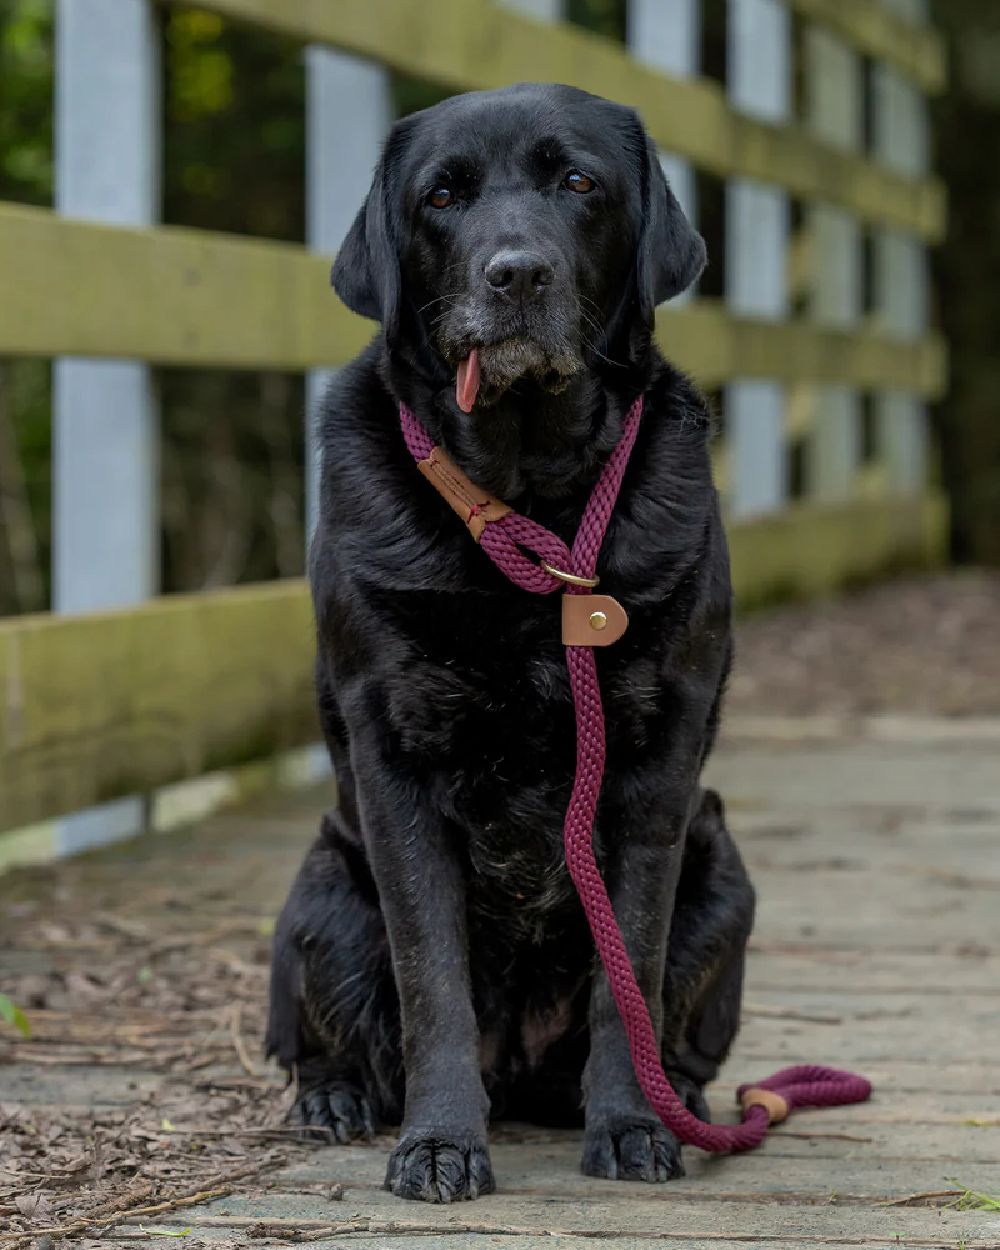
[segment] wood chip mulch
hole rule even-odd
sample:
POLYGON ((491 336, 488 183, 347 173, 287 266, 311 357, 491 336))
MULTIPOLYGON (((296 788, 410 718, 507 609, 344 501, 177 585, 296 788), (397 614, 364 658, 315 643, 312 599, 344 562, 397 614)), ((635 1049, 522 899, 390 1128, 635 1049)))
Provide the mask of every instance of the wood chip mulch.
POLYGON ((737 623, 735 663, 725 710, 736 714, 858 716, 888 714, 1000 717, 1000 571, 969 570, 901 578, 831 600, 788 606, 748 615, 737 623))
POLYGON ((158 1215, 227 1194, 259 1192, 268 1175, 298 1152, 314 1149, 283 1122, 292 1091, 261 1055, 271 921, 267 912, 233 912, 236 903, 190 880, 158 887, 159 870, 183 871, 169 854, 172 838, 162 838, 151 859, 122 873, 100 871, 97 861, 73 861, 10 875, 0 887, 0 988, 26 1012, 32 1032, 24 1038, 11 1026, 0 1026, 0 1248, 11 1250, 109 1236, 129 1218, 129 1234, 155 1228, 158 1215))

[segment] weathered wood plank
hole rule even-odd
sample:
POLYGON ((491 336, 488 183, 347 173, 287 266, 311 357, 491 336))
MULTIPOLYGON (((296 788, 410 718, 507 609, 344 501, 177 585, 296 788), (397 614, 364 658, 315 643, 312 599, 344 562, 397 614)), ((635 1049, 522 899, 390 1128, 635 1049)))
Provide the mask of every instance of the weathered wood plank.
POLYGON ((0 622, 0 829, 17 826, 305 743, 318 737, 311 682, 311 610, 302 582, 298 580, 197 595, 165 598, 131 609, 77 617, 29 617, 0 622))
POLYGON ((946 510, 941 497, 931 496, 899 497, 840 505, 795 507, 733 527, 730 534, 734 584, 738 602, 744 607, 764 601, 826 593, 848 581, 869 577, 893 568, 939 563, 944 555, 946 539, 946 510))
MULTIPOLYGON (((867 740, 855 756, 849 758, 842 747, 831 752, 829 743, 761 740, 751 753, 745 743, 725 756, 725 768, 716 775, 714 760, 708 765, 709 783, 740 797, 729 809, 738 836, 777 854, 781 845, 796 837, 801 848, 810 856, 854 855, 873 838, 885 832, 885 820, 893 827, 907 819, 907 839, 943 847, 953 859, 952 840, 959 840, 954 812, 980 807, 992 811, 997 799, 995 742, 955 739, 965 749, 951 754, 948 771, 936 767, 942 751, 951 745, 945 739, 920 742, 867 740), (780 784, 783 818, 776 822, 769 801, 780 784)), ((984 821, 979 854, 986 858, 996 835, 984 821)), ((974 827, 966 824, 961 835, 967 838, 974 827)), ((993 937, 987 945, 999 945, 993 937)))
POLYGON ((821 23, 849 42, 860 52, 872 58, 885 61, 912 79, 927 92, 940 93, 947 86, 947 62, 944 41, 934 29, 926 25, 908 21, 875 0, 789 0, 789 7, 804 18, 821 23))
POLYGON ((0 351, 8 354, 136 357, 160 363, 299 369, 347 360, 369 341, 373 325, 348 313, 329 290, 329 261, 296 246, 174 228, 139 230, 59 218, 45 210, 0 204, 0 270, 5 276, 5 298, 0 303, 0 351))
POLYGON ((538 22, 479 0, 340 0, 336 6, 312 0, 206 0, 205 7, 229 17, 265 26, 304 41, 325 43, 435 82, 450 90, 489 89, 520 81, 555 81, 577 85, 639 108, 657 144, 719 175, 739 175, 778 184, 796 195, 839 203, 861 216, 936 240, 944 235, 945 195, 938 180, 902 178, 858 157, 815 142, 801 128, 772 126, 731 112, 721 88, 708 80, 672 80, 637 62, 610 42, 568 25, 547 27, 542 38, 538 22))
MULTIPOLYGON (((894 1003, 914 992, 914 986, 919 984, 921 993, 934 1000, 1000 995, 1000 956, 964 956, 943 952, 936 953, 929 969, 924 952, 897 950, 885 952, 857 951, 852 954, 846 951, 801 953, 801 947, 794 943, 784 944, 780 942, 761 945, 752 941, 748 962, 750 985, 754 994, 780 993, 805 997, 816 991, 818 973, 822 974, 822 988, 828 1000, 826 1009, 837 1012, 843 995, 863 993, 884 1004, 894 1003)), ((836 891, 840 888, 838 879, 829 883, 836 891)), ((1000 1106, 995 1114, 1000 1118, 1000 1106)))
MULTIPOLYGON (((375 326, 347 311, 328 288, 329 260, 293 246, 175 228, 136 230, 60 218, 42 209, 0 204, 0 269, 8 278, 8 298, 0 302, 0 354, 136 357, 160 363, 294 370, 345 363, 371 338, 375 326)), ((908 342, 814 327, 805 322, 782 324, 730 317, 720 305, 707 301, 659 312, 657 336, 666 353, 708 387, 734 376, 773 377, 787 381, 826 380, 912 391, 933 398, 945 386, 945 349, 937 337, 908 342)))
MULTIPOLYGON (((737 1200, 718 1205, 696 1202, 675 1203, 676 1185, 633 1185, 624 1196, 621 1183, 588 1181, 568 1198, 550 1192, 564 1171, 569 1178, 578 1167, 575 1151, 567 1150, 556 1159, 536 1146, 531 1157, 541 1191, 510 1192, 498 1167, 498 1192, 476 1206, 409 1203, 402 1211, 400 1201, 384 1191, 378 1169, 381 1152, 370 1152, 369 1185, 355 1196, 376 1235, 391 1227, 395 1237, 407 1231, 437 1237, 446 1245, 464 1230, 495 1238, 495 1245, 507 1245, 505 1234, 528 1233, 547 1242, 549 1233, 590 1236, 652 1239, 655 1243, 696 1244, 700 1237, 723 1239, 739 1230, 748 1242, 783 1240, 787 1246, 892 1244, 939 1246, 962 1242, 969 1248, 995 1246, 995 1219, 981 1212, 935 1211, 932 1216, 935 1239, 928 1238, 928 1212, 918 1209, 827 1203, 772 1203, 737 1200)), ((215 1224, 221 1228, 261 1221, 260 1203, 253 1198, 231 1197, 164 1217, 163 1222, 198 1229, 215 1224)), ((268 1218, 293 1220, 300 1228, 322 1228, 334 1219, 327 1193, 268 1194, 268 1218)), ((742 1170, 744 1155, 716 1159, 710 1169, 720 1191, 742 1170)), ((338 1147, 330 1171, 332 1180, 341 1151, 338 1147)), ((782 1165, 772 1159, 772 1168, 779 1173, 782 1165)))

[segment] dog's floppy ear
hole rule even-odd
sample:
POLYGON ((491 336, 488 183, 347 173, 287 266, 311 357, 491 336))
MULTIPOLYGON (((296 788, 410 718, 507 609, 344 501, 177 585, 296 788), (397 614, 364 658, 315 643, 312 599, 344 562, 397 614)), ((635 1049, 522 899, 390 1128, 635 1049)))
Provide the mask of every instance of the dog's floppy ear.
POLYGON ((644 319, 651 320, 656 306, 686 289, 699 277, 706 264, 706 248, 701 235, 692 227, 667 182, 654 145, 643 132, 644 161, 642 207, 637 260, 637 281, 641 311, 644 319))
POLYGON ((394 198, 392 188, 394 161, 394 133, 388 141, 376 169, 371 187, 335 259, 331 274, 332 285, 343 302, 354 312, 382 323, 387 338, 393 338, 399 323, 401 278, 394 198))

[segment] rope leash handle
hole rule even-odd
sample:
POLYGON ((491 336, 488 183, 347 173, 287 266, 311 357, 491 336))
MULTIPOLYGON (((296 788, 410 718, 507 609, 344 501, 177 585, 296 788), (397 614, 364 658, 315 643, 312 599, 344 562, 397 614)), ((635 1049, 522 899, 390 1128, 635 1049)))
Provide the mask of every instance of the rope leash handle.
POLYGON ((567 657, 577 716, 577 769, 564 827, 566 864, 578 893, 627 1036, 637 1082, 661 1121, 680 1141, 712 1153, 728 1153, 752 1149, 763 1141, 771 1124, 782 1121, 793 1108, 846 1105, 868 1099, 872 1087, 864 1077, 811 1064, 788 1068, 752 1086, 741 1086, 737 1094, 743 1106, 743 1121, 736 1126, 708 1124, 690 1112, 676 1095, 664 1071, 647 1004, 640 989, 593 852, 592 829, 605 762, 605 735, 594 651, 584 647, 568 647, 567 657), (773 1097, 762 1097, 761 1089, 773 1097))
MULTIPOLYGON (((709 1125, 690 1112, 677 1096, 664 1072, 649 1010, 639 986, 593 850, 593 830, 606 762, 606 731, 594 647, 573 645, 565 647, 576 721, 577 759, 572 792, 563 827, 566 865, 579 896, 628 1039, 635 1074, 642 1091, 661 1121, 681 1142, 717 1154, 753 1149, 763 1141, 771 1124, 780 1122, 795 1108, 839 1106, 868 1100, 872 1084, 859 1075, 816 1065, 801 1065, 783 1069, 766 1080, 739 1088, 736 1094, 744 1112, 738 1125, 709 1125)), ((512 511, 486 524, 478 541, 499 569, 513 582, 531 593, 548 594, 563 588, 567 594, 591 594, 589 586, 567 585, 539 565, 538 560, 583 579, 593 579, 598 556, 638 431, 643 408, 641 395, 627 412, 620 439, 605 464, 588 501, 571 551, 557 536, 529 518, 512 511)), ((400 404, 401 428, 408 448, 417 462, 427 459, 436 448, 428 432, 410 408, 400 404)))

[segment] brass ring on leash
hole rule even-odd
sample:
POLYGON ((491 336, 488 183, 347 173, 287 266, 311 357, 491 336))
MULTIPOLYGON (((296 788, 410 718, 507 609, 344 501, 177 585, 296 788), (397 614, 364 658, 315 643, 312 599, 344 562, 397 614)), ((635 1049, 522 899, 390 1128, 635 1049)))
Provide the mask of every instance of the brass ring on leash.
POLYGON ((540 561, 540 566, 551 575, 571 585, 594 589, 599 584, 600 578, 595 576, 591 578, 581 576, 566 572, 556 568, 544 561, 540 561))

